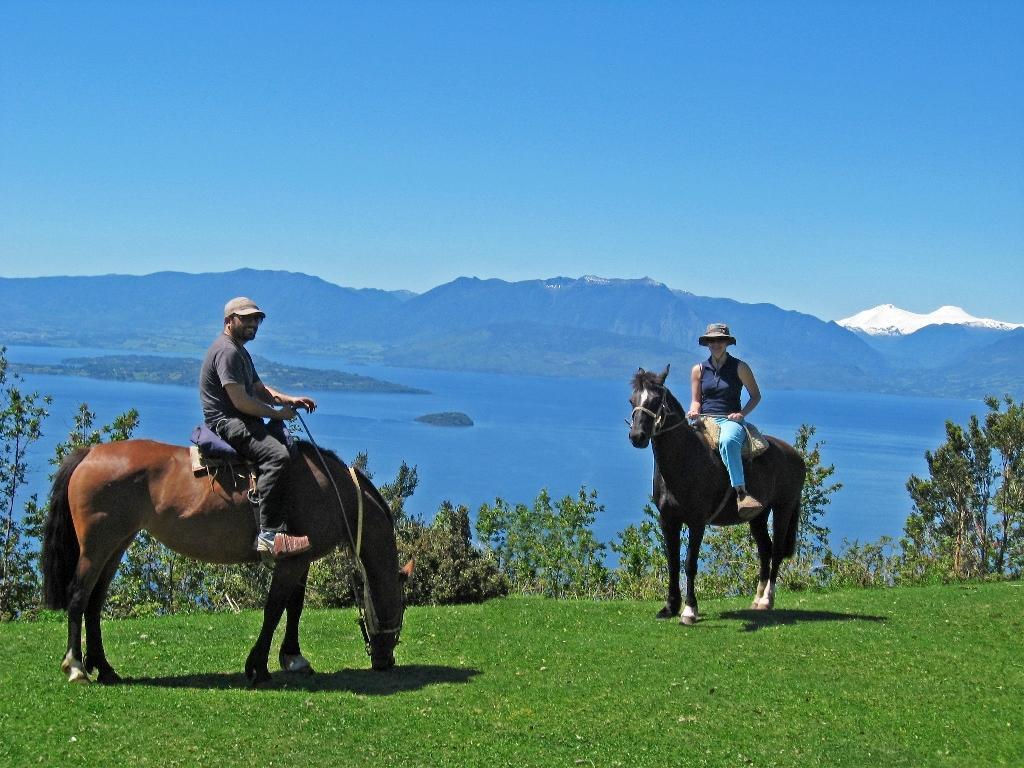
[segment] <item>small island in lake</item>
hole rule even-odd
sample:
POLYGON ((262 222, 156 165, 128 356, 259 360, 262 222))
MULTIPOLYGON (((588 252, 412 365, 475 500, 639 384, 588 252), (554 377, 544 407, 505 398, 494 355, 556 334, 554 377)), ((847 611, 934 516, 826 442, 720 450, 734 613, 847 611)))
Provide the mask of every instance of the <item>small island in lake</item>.
POLYGON ((438 413, 426 414, 415 418, 416 421, 435 426, 466 427, 473 426, 474 422, 467 414, 460 412, 442 412, 438 413))

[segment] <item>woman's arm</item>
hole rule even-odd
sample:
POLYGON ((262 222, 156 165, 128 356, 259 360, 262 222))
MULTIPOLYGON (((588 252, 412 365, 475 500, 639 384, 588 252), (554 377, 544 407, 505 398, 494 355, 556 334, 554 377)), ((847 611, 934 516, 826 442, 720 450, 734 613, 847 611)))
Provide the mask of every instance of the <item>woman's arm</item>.
POLYGON ((691 402, 690 407, 687 413, 688 418, 695 418, 700 414, 701 404, 701 371, 702 367, 699 363, 694 365, 691 371, 691 402))
POLYGON ((747 391, 749 396, 748 400, 739 413, 730 414, 728 418, 735 421, 740 421, 756 408, 761 399, 761 393, 751 369, 745 362, 740 361, 738 367, 738 374, 740 379, 747 391))

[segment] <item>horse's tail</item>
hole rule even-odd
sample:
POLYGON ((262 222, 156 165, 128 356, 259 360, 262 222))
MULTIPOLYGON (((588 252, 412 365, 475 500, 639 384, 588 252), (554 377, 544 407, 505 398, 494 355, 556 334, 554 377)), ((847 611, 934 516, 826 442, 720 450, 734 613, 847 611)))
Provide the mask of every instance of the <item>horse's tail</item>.
POLYGON ((796 552, 799 526, 801 515, 799 499, 794 506, 784 538, 782 556, 784 558, 790 558, 794 556, 796 552))
POLYGON ((64 458, 55 475, 49 498, 49 508, 44 530, 41 563, 44 602, 47 607, 55 609, 66 609, 68 605, 69 588, 76 572, 80 551, 72 519, 68 495, 69 482, 74 471, 89 453, 90 448, 84 447, 76 450, 64 458))
MULTIPOLYGON (((797 494, 792 504, 792 510, 783 543, 782 558, 792 558, 796 553, 799 528, 802 515, 801 504, 803 481, 797 485, 797 494)), ((802 458, 797 455, 798 462, 794 462, 794 472, 798 472, 802 481, 806 473, 806 465, 802 458)))

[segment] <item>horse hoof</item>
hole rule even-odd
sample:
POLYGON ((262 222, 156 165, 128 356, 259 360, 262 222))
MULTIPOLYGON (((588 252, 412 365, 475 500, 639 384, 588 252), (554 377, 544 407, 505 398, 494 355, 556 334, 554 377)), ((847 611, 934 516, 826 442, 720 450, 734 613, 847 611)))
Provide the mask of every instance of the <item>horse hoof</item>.
POLYGON ((656 615, 656 618, 660 620, 670 619, 675 617, 678 613, 678 610, 672 611, 668 606, 664 606, 656 615))
POLYGON ((246 673, 250 683, 250 687, 257 687, 262 684, 270 682, 273 679, 268 670, 264 669, 265 670, 255 670, 246 673))
POLYGON ((679 620, 681 625, 692 626, 698 623, 699 617, 697 613, 692 607, 685 606, 681 614, 679 620))
POLYGON ((88 674, 81 668, 76 666, 71 668, 68 674, 68 682, 73 683, 90 684, 91 680, 88 674))
POLYGON ((97 678, 98 683, 106 685, 115 685, 123 682, 121 677, 112 669, 106 672, 100 672, 97 678))
POLYGON ((755 601, 751 606, 753 610, 768 611, 773 608, 773 604, 769 601, 755 601))
POLYGON ((68 677, 68 682, 75 683, 90 683, 91 680, 82 663, 75 659, 69 652, 61 662, 61 671, 68 677))
POLYGON ((314 671, 309 662, 300 654, 293 655, 287 654, 281 654, 279 658, 282 670, 288 673, 294 673, 313 674, 314 671))

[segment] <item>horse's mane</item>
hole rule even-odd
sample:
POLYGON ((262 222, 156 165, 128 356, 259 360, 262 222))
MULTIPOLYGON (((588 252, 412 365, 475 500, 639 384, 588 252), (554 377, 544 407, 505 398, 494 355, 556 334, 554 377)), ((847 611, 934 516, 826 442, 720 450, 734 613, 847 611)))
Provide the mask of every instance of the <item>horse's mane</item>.
POLYGON ((662 388, 664 387, 663 382, 659 381, 660 374, 650 371, 639 370, 632 378, 632 386, 634 390, 639 390, 647 388, 648 386, 662 388))
POLYGON ((649 387, 662 390, 670 408, 680 415, 685 415, 687 410, 674 395, 664 383, 661 377, 663 375, 652 371, 639 370, 632 378, 632 385, 635 392, 649 387))
POLYGON ((315 445, 307 439, 293 436, 297 449, 301 452, 307 453, 310 455, 315 455, 317 450, 327 459, 331 459, 339 463, 344 467, 348 466, 334 450, 315 445))

